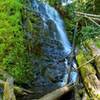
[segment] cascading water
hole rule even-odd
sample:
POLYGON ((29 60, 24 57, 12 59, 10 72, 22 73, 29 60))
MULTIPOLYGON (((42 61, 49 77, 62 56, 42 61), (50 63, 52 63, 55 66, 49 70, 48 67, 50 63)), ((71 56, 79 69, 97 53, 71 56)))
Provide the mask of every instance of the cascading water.
POLYGON ((62 7, 63 6, 64 6, 68 5, 72 3, 72 0, 61 0, 62 7))
MULTIPOLYGON (((65 29, 64 27, 64 23, 59 14, 54 8, 45 3, 41 3, 40 1, 36 0, 32 0, 32 4, 33 8, 34 9, 39 13, 44 22, 44 27, 48 28, 49 29, 48 21, 52 22, 55 27, 54 31, 53 29, 52 32, 53 35, 55 40, 56 39, 58 40, 62 43, 64 50, 64 51, 66 54, 66 56, 70 54, 71 52, 72 47, 71 46, 66 35, 65 29)), ((71 65, 73 66, 69 66, 68 64, 68 60, 66 58, 65 60, 66 68, 67 70, 65 74, 64 73, 63 81, 57 83, 59 83, 59 86, 63 86, 68 83, 68 73, 67 73, 69 68, 72 67, 77 68, 76 67, 76 65, 74 61, 73 60, 71 65)), ((71 70, 70 75, 71 80, 70 78, 70 83, 72 83, 76 81, 77 76, 77 72, 74 72, 76 71, 72 68, 72 72, 71 70)))

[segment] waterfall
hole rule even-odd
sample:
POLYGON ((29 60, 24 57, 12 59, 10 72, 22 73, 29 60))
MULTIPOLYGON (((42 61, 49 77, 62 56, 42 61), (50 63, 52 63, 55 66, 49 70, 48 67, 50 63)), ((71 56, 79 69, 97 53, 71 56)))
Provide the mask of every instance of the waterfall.
POLYGON ((34 1, 33 5, 40 14, 43 20, 46 22, 49 20, 53 21, 56 26, 57 29, 56 30, 58 31, 54 32, 55 36, 59 38, 62 43, 62 44, 64 48, 65 52, 69 54, 71 52, 71 48, 70 44, 66 35, 68 33, 65 32, 64 23, 62 19, 60 17, 59 13, 52 7, 47 4, 37 4, 35 0, 34 1))
POLYGON ((72 3, 72 0, 61 0, 62 7, 63 6, 64 6, 68 5, 72 3))
MULTIPOLYGON (((55 39, 59 40, 62 44, 64 49, 64 51, 68 56, 71 52, 71 48, 72 49, 71 45, 68 39, 67 34, 65 30, 64 23, 59 14, 56 10, 56 9, 52 7, 46 3, 42 3, 37 0, 36 2, 36 0, 32 0, 32 5, 34 9, 38 12, 43 20, 45 25, 48 27, 48 23, 47 25, 48 21, 54 22, 53 23, 55 27, 55 28, 56 29, 52 30, 53 36, 54 34, 55 39)), ((70 74, 71 76, 71 82, 75 82, 76 81, 77 73, 78 72, 73 71, 72 70, 70 74)), ((62 86, 63 86, 67 83, 68 79, 67 80, 68 76, 68 73, 65 73, 65 77, 63 79, 64 81, 59 84, 62 86)), ((68 60, 66 59, 65 58, 65 63, 67 67, 65 68, 68 69, 69 67, 73 67, 68 65, 68 60)), ((75 69, 76 67, 76 65, 74 61, 73 60, 72 64, 75 69)), ((62 0, 62 3, 64 3, 64 1, 69 1, 67 0, 62 0)))

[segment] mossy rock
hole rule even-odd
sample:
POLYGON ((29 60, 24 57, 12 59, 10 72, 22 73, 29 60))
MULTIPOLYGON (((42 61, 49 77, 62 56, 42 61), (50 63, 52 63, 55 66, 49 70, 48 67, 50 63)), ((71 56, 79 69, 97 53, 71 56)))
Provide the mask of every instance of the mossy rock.
POLYGON ((90 40, 86 42, 86 45, 89 50, 91 53, 91 58, 92 56, 96 58, 94 60, 96 67, 96 71, 97 69, 98 76, 100 76, 100 66, 99 68, 100 64, 100 48, 97 47, 96 42, 92 41, 94 40, 90 40))

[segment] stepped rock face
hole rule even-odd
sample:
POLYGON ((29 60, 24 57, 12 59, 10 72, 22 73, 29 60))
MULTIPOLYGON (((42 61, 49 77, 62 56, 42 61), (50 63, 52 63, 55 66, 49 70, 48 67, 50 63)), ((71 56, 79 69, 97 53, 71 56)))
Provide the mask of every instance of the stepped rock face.
MULTIPOLYGON (((29 56, 31 60, 33 68, 33 71, 32 71, 34 75, 31 81, 31 87, 34 92, 32 95, 32 98, 39 98, 44 95, 51 91, 52 91, 58 88, 63 86, 63 84, 67 83, 67 79, 66 77, 67 71, 65 62, 65 58, 67 59, 69 55, 66 53, 65 53, 62 45, 60 41, 53 38, 53 35, 51 31, 56 29, 55 28, 54 26, 52 30, 52 27, 53 22, 48 23, 49 27, 51 27, 50 30, 46 29, 46 27, 43 31, 43 22, 41 20, 40 16, 36 14, 31 15, 33 16, 27 17, 29 18, 25 21, 24 22, 25 27, 24 25, 25 30, 27 30, 26 37, 26 43, 27 49, 29 53, 29 56), (26 28, 30 26, 29 22, 31 23, 33 28, 32 29, 31 31, 26 28), (30 18, 32 17, 36 18, 35 23, 32 23, 33 19, 30 18), (31 21, 26 21, 29 20, 31 21)), ((29 16, 29 13, 27 13, 27 16, 29 16)))
MULTIPOLYGON (((24 28, 26 32, 26 43, 27 49, 29 53, 29 56, 31 60, 33 69, 32 72, 34 74, 30 84, 31 84, 32 87, 31 87, 34 92, 32 95, 36 100, 37 97, 37 99, 51 91, 52 91, 60 87, 62 87, 66 84, 68 83, 68 76, 70 73, 69 71, 68 73, 68 68, 72 67, 73 64, 69 64, 72 63, 69 61, 70 57, 69 57, 71 49, 71 48, 70 44, 68 40, 66 40, 67 38, 64 28, 63 24, 64 24, 62 20, 60 19, 59 15, 56 10, 48 5, 47 5, 40 3, 39 6, 35 0, 31 0, 33 1, 31 9, 33 10, 29 12, 25 10, 26 17, 24 18, 23 19, 24 24, 24 28), (65 42, 63 41, 62 37, 64 37, 65 42), (65 34, 60 36, 61 32, 63 34, 65 34), (65 64, 65 60, 66 58, 66 62, 65 64), (66 49, 66 53, 65 51, 66 49), (39 10, 41 11, 38 11, 39 10)), ((72 81, 75 80, 77 75, 74 72, 74 68, 71 69, 73 70, 70 76, 70 82, 74 82, 72 81), (74 74, 74 78, 73 76, 74 74)), ((75 64, 74 60, 72 58, 72 62, 75 64)))
POLYGON ((34 86, 33 89, 34 90, 36 94, 41 95, 43 95, 53 90, 58 88, 59 87, 63 86, 63 85, 67 80, 66 76, 67 72, 66 70, 66 66, 64 62, 66 60, 64 60, 66 56, 66 54, 64 53, 61 45, 60 42, 59 42, 55 40, 50 40, 48 41, 49 40, 42 42, 42 49, 43 53, 40 59, 41 60, 37 59, 36 63, 35 61, 33 61, 34 71, 34 76, 35 74, 32 84, 34 86))

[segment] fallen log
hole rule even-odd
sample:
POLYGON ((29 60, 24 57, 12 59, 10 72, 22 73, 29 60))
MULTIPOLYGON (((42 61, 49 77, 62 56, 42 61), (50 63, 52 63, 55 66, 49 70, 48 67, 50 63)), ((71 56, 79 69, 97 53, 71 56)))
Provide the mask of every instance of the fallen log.
MULTIPOLYGON (((14 87, 14 92, 21 95, 30 94, 34 93, 33 92, 29 90, 19 87, 14 85, 13 89, 14 87)), ((4 87, 3 86, 5 85, 5 81, 1 80, 0 81, 0 86, 4 87)))
POLYGON ((98 78, 100 81, 100 48, 97 47, 93 41, 92 40, 89 44, 89 42, 85 43, 85 44, 90 52, 91 52, 91 56, 95 56, 94 63, 95 63, 95 67, 98 78))
MULTIPOLYGON (((10 80, 7 82, 10 83, 12 85, 14 80, 12 76, 10 75, 5 71, 1 69, 0 70, 0 76, 2 76, 3 80, 0 79, 0 86, 3 87, 4 87, 6 80, 10 80)), ((32 92, 32 91, 24 89, 24 88, 19 87, 15 85, 14 85, 13 89, 14 87, 14 92, 18 94, 24 95, 25 94, 29 94, 27 93, 31 94, 32 92)))
POLYGON ((71 90, 74 89, 74 86, 66 86, 68 85, 65 86, 54 91, 50 93, 49 93, 38 100, 59 100, 57 99, 71 90))
POLYGON ((87 63, 87 60, 84 55, 82 51, 81 50, 77 56, 77 59, 79 66, 82 65, 81 67, 80 67, 78 68, 80 73, 81 79, 87 94, 88 94, 88 98, 92 100, 100 100, 100 82, 97 77, 96 75, 96 71, 93 66, 89 63, 87 63), (83 67, 82 68, 83 65, 85 66, 83 67), (82 64, 83 62, 84 64, 82 64))
POLYGON ((16 100, 16 98, 14 92, 13 84, 10 84, 8 81, 10 80, 7 80, 4 85, 4 91, 3 96, 3 100, 16 100))

